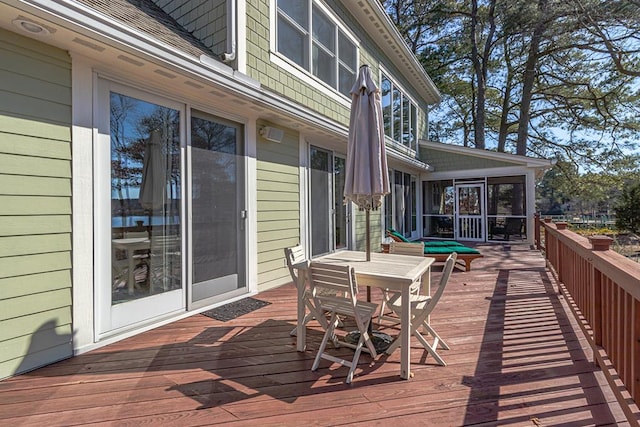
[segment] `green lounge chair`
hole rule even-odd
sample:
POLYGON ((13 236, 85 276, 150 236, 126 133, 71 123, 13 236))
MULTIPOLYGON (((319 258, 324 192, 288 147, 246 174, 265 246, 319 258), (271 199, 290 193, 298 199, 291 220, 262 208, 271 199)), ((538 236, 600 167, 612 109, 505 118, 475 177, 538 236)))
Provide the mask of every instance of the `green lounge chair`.
POLYGON ((471 271, 471 261, 484 256, 476 249, 471 248, 455 241, 439 241, 417 242, 412 242, 407 239, 400 233, 393 229, 389 229, 385 231, 387 235, 396 241, 420 244, 424 244, 424 255, 434 258, 438 262, 442 262, 446 261, 449 255, 454 252, 457 253, 457 261, 463 262, 465 267, 465 271, 471 271))

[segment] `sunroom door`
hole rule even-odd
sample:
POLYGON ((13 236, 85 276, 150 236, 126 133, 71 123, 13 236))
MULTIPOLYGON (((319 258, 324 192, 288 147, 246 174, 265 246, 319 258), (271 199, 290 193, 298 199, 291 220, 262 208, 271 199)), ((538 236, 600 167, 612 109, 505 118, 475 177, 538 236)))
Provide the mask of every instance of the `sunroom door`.
POLYGON ((189 165, 190 175, 189 222, 190 250, 189 254, 190 276, 189 309, 203 306, 247 292, 245 251, 246 221, 245 199, 244 134, 242 125, 222 118, 192 110, 190 124, 189 165))
POLYGON ((100 81, 100 100, 97 117, 99 132, 95 148, 96 215, 95 220, 97 304, 97 332, 99 336, 107 336, 183 309, 185 304, 183 272, 181 267, 183 241, 181 143, 184 133, 184 109, 180 104, 112 83, 100 81))
POLYGON ((456 190, 456 210, 455 215, 456 221, 456 225, 455 229, 456 239, 471 241, 484 241, 485 237, 484 232, 485 228, 484 223, 485 197, 484 184, 480 183, 473 183, 471 184, 459 184, 455 186, 456 190))

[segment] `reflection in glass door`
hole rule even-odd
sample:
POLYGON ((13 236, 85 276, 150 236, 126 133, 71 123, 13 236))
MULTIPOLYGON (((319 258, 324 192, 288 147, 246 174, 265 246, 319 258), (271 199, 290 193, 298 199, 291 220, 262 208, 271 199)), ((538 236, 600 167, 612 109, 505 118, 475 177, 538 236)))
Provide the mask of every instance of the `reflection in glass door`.
POLYGON ((484 220, 483 222, 485 204, 484 189, 484 184, 458 184, 456 187, 456 239, 474 241, 484 241, 484 220))
POLYGON ((246 292, 245 265, 245 222, 246 218, 244 184, 243 130, 241 125, 199 112, 193 111, 191 119, 190 167, 191 191, 190 205, 191 219, 190 223, 191 249, 190 255, 191 277, 190 308, 202 306, 230 296, 234 293, 246 292))
POLYGON ((185 304, 182 289, 181 176, 180 161, 181 112, 180 105, 138 94, 133 96, 134 91, 107 89, 111 85, 101 82, 105 88, 103 110, 109 118, 108 124, 102 119, 100 135, 108 135, 110 144, 99 142, 96 148, 98 163, 96 181, 98 192, 96 227, 98 263, 100 313, 97 333, 108 333, 183 308, 185 304))
POLYGON ((311 230, 311 254, 313 257, 328 253, 332 250, 331 239, 331 235, 332 191, 333 157, 331 152, 312 146, 310 150, 310 208, 311 230))

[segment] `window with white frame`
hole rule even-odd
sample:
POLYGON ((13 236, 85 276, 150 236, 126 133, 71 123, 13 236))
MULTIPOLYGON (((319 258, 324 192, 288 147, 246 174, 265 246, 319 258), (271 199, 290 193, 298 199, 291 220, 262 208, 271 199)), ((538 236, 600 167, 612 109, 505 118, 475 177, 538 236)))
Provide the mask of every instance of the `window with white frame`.
POLYGON ((408 238, 417 236, 417 177, 408 173, 397 170, 389 170, 389 174, 391 181, 390 193, 385 196, 384 209, 384 219, 385 229, 392 228, 408 238))
POLYGON ((277 0, 277 43, 276 48, 278 52, 300 67, 339 92, 348 96, 356 75, 357 63, 357 46, 338 24, 336 19, 332 16, 316 0, 277 0))
POLYGON ((402 89, 383 73, 381 80, 381 96, 385 131, 385 135, 391 138, 395 141, 412 149, 416 149, 417 138, 417 106, 406 94, 402 89))

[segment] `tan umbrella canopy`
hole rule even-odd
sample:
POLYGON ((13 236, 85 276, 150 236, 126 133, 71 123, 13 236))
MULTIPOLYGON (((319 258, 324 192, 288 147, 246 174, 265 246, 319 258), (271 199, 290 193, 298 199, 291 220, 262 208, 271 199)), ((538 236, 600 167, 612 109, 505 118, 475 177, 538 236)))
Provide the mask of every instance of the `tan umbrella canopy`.
POLYGON ((350 118, 348 146, 346 164, 344 199, 345 204, 353 202, 362 210, 366 210, 366 251, 367 261, 370 261, 370 211, 380 207, 384 196, 390 192, 387 162, 384 139, 384 126, 380 92, 372 77, 371 71, 368 65, 362 65, 360 69, 356 80, 351 90, 352 100, 350 118))

